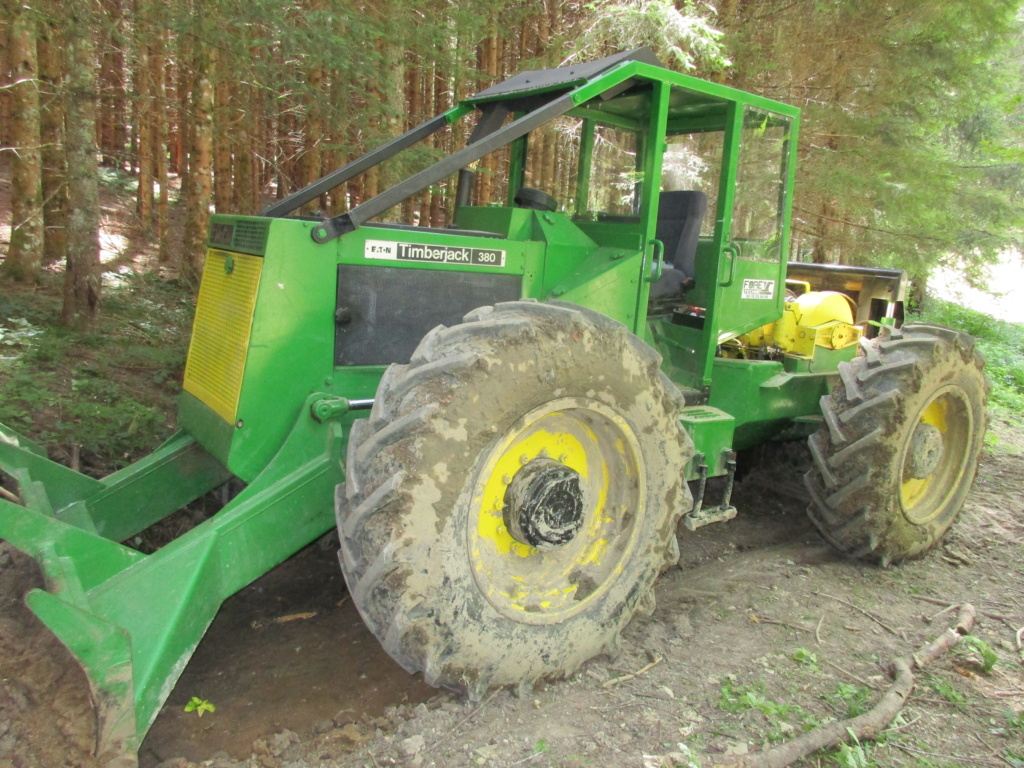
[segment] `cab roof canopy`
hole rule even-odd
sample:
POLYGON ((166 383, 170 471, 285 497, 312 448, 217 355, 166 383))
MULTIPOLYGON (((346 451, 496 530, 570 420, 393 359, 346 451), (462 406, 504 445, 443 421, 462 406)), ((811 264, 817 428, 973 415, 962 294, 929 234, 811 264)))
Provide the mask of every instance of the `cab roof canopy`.
MULTIPOLYGON (((649 47, 641 47, 593 61, 544 70, 524 71, 461 102, 486 112, 487 105, 500 101, 511 112, 529 112, 594 80, 623 63, 636 62, 648 65, 670 76, 676 74, 666 68, 649 47)), ((603 114, 612 124, 633 121, 638 128, 650 112, 646 96, 649 92, 652 72, 648 71, 643 79, 632 78, 600 93, 581 106, 595 112, 589 116, 600 121, 603 114)), ((672 89, 669 107, 669 125, 681 119, 715 115, 724 116, 729 99, 699 90, 677 86, 672 89)), ((702 85, 703 81, 686 78, 702 85)), ((714 88, 721 87, 706 83, 714 88)))
POLYGON ((261 211, 261 216, 283 216, 295 211, 315 198, 470 114, 480 111, 468 145, 341 215, 325 220, 310 231, 315 242, 324 243, 352 230, 413 195, 442 180, 557 117, 565 114, 634 131, 646 130, 650 116, 652 83, 661 82, 670 85, 667 124, 667 134, 723 129, 730 105, 742 103, 794 117, 799 113, 795 108, 721 85, 680 74, 665 68, 649 48, 641 47, 593 61, 543 70, 525 71, 465 99, 456 106, 261 211))

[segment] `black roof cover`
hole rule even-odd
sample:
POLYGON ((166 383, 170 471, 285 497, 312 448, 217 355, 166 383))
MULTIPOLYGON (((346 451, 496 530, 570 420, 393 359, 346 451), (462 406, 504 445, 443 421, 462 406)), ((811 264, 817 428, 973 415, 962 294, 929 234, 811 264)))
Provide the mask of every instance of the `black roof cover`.
POLYGON ((474 102, 501 98, 516 94, 538 91, 548 91, 560 88, 568 90, 623 62, 637 61, 658 66, 663 66, 649 47, 641 47, 596 60, 552 69, 521 72, 506 80, 492 86, 466 100, 474 102))

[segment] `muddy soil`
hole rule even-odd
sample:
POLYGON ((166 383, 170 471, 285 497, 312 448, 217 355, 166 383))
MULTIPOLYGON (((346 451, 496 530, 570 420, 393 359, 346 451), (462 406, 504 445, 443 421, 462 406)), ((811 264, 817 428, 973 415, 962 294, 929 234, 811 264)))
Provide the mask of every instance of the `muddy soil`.
MULTIPOLYGON (((980 610, 975 632, 997 655, 996 667, 984 675, 977 654, 960 647, 920 675, 912 699, 881 744, 866 746, 876 766, 1024 766, 1024 658, 1019 630, 1024 626, 1024 455, 987 456, 962 517, 942 546, 921 559, 887 570, 837 558, 820 540, 807 520, 798 485, 770 483, 762 472, 737 485, 738 519, 680 535, 682 562, 659 579, 655 613, 633 620, 617 657, 593 659, 567 680, 545 682, 524 699, 499 690, 477 705, 432 689, 391 662, 362 625, 346 596, 330 544, 311 546, 227 602, 168 701, 139 753, 143 768, 279 768, 413 766, 685 766, 684 753, 706 767, 725 754, 748 754, 871 703, 888 684, 888 660, 914 650, 943 631, 955 614, 943 606, 970 600, 980 610), (217 706, 201 717, 183 708, 193 695, 217 706)), ((40 580, 31 560, 0 543, 0 767, 96 766, 90 754, 93 731, 84 677, 67 654, 23 606, 20 596, 40 580)), ((797 766, 835 765, 828 754, 812 756, 797 766)))

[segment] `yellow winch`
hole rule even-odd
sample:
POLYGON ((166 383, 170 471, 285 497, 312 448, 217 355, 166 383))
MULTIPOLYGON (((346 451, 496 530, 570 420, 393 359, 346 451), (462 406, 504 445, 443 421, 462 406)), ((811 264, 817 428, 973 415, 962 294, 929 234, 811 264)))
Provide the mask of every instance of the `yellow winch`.
POLYGON ((863 334, 863 329, 854 324, 855 306, 852 299, 842 293, 834 291, 807 291, 801 295, 785 302, 783 315, 777 322, 768 324, 737 338, 735 342, 747 351, 772 347, 785 353, 811 357, 816 346, 834 350, 842 349, 858 342, 863 334))

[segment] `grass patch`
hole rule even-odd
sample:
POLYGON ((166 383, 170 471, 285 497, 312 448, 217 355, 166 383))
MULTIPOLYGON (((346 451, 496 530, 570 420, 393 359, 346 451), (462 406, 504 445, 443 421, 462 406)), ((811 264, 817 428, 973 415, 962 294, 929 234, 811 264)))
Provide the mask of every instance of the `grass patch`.
POLYGON ((871 707, 874 696, 870 688, 840 682, 834 694, 825 696, 826 700, 833 706, 839 719, 851 719, 866 713, 871 707))
POLYGON ((989 401, 989 406, 992 416, 1017 427, 1024 426, 1024 326, 995 319, 989 316, 953 303, 930 299, 924 312, 911 319, 940 324, 970 333, 977 341, 979 349, 986 359, 986 373, 992 385, 989 401))
POLYGON ((811 712, 796 704, 780 704, 768 698, 763 684, 738 684, 729 679, 721 680, 720 696, 718 707, 724 711, 733 713, 760 712, 764 717, 766 727, 761 730, 761 735, 770 743, 777 743, 791 737, 793 733, 812 729, 821 723, 811 712))
POLYGON ((949 681, 932 673, 924 676, 923 682, 926 687, 953 705, 958 709, 962 710, 966 709, 967 703, 967 697, 949 681))
POLYGON ((129 276, 107 291, 98 327, 89 334, 75 334, 58 325, 60 298, 56 284, 35 292, 18 286, 4 286, 0 296, 0 308, 8 311, 0 326, 0 421, 47 448, 52 459, 68 464, 77 453, 83 472, 100 477, 145 455, 170 435, 174 427, 175 396, 179 393, 192 312, 192 294, 183 286, 149 277, 129 276))

